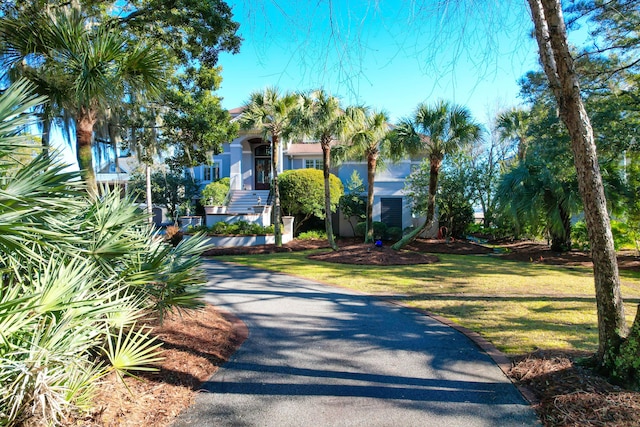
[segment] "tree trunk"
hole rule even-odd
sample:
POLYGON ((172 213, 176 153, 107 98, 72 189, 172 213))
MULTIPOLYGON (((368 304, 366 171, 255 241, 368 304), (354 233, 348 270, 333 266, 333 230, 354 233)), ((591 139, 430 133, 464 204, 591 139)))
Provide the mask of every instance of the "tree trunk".
POLYGON ((550 249, 554 252, 564 253, 570 250, 572 245, 571 240, 571 220, 569 212, 560 204, 558 207, 560 217, 562 224, 562 232, 558 233, 553 231, 551 233, 551 247, 550 249))
POLYGON ((279 154, 280 138, 278 134, 272 134, 272 155, 273 195, 274 193, 273 202, 274 231, 275 247, 282 247, 281 215, 280 208, 280 198, 278 180, 278 158, 279 154))
POLYGON ((76 119, 76 151, 78 164, 82 177, 86 184, 89 195, 97 195, 98 191, 95 174, 93 167, 92 145, 93 135, 93 129, 96 122, 95 112, 82 108, 76 119))
POLYGON ((430 168, 428 198, 427 212, 424 224, 405 236, 399 241, 392 245, 392 249, 397 250, 401 249, 413 241, 425 230, 431 228, 435 219, 435 201, 437 189, 439 172, 443 158, 433 155, 430 158, 430 168))
POLYGON ((578 79, 568 45, 560 0, 527 0, 532 12, 541 61, 546 75, 559 107, 560 115, 570 134, 572 149, 590 242, 592 247, 599 333, 598 357, 601 364, 610 369, 618 352, 622 337, 627 330, 624 316, 617 262, 606 204, 602 180, 598 163, 592 127, 582 101, 578 79))
POLYGON ((378 156, 377 152, 368 153, 367 160, 367 191, 368 189, 367 197, 366 228, 365 243, 373 243, 374 239, 373 226, 373 210, 374 196, 375 174, 378 156))
POLYGON ((322 145, 323 155, 323 164, 324 186, 325 208, 325 228, 329 245, 334 251, 339 249, 338 248, 333 235, 333 230, 331 206, 330 181, 330 138, 326 142, 323 137, 322 145))
POLYGON ((42 130, 41 142, 44 156, 49 157, 50 143, 51 121, 51 110, 47 102, 44 107, 42 118, 43 132, 42 130))
POLYGON ((152 196, 151 173, 151 167, 149 163, 145 163, 145 190, 148 220, 151 224, 153 221, 153 215, 152 196))

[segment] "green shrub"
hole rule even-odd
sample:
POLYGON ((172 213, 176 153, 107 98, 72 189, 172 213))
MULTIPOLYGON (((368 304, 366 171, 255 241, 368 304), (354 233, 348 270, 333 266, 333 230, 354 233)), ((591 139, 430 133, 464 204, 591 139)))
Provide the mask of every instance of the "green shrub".
POLYGON ((387 230, 387 237, 392 240, 396 240, 396 241, 401 239, 403 234, 401 228, 399 227, 389 227, 387 230))
POLYGON ((385 239, 387 236, 387 230, 388 228, 386 224, 381 222, 375 221, 373 221, 372 225, 374 237, 374 239, 385 239))
MULTIPOLYGON (((611 220, 611 232, 613 235, 613 246, 617 251, 624 248, 635 247, 634 231, 624 222, 611 220)), ((571 226, 571 243, 573 247, 582 251, 591 251, 591 245, 589 241, 589 235, 587 231, 587 224, 583 221, 579 221, 571 226)))
POLYGON ((305 232, 300 233, 297 237, 297 239, 303 240, 318 239, 327 239, 326 231, 322 230, 310 230, 305 232))
MULTIPOLYGON (((374 237, 374 239, 383 239, 387 238, 387 225, 381 222, 373 221, 372 225, 374 237)), ((357 237, 364 237, 366 233, 366 222, 361 222, 356 225, 355 230, 357 237)))
POLYGON ((585 221, 577 221, 572 227, 571 232, 572 242, 572 246, 577 249, 584 251, 590 251, 590 244, 587 230, 585 221))
MULTIPOLYGON (((324 198, 324 180, 323 171, 315 169, 298 169, 296 170, 288 170, 279 175, 280 198, 282 211, 285 215, 291 215, 296 217, 295 224, 295 231, 299 230, 303 223, 314 216, 321 219, 325 219, 324 198)), ((332 174, 329 178, 331 197, 331 211, 335 212, 340 199, 344 191, 342 183, 339 178, 332 174)))
POLYGON ((273 225, 265 227, 255 223, 250 223, 246 221, 238 221, 234 223, 219 222, 207 229, 207 234, 220 235, 265 235, 274 233, 274 229, 273 225))
MULTIPOLYGON (((615 220, 611 220, 611 228, 614 240, 614 249, 619 250, 625 248, 635 248, 635 232, 627 223, 615 220)), ((573 225, 571 230, 572 244, 575 248, 585 251, 590 251, 590 245, 586 224, 584 221, 579 221, 573 225)))
POLYGON ((223 178, 219 180, 206 185, 201 192, 201 204, 209 206, 220 206, 224 205, 226 198, 230 188, 230 182, 229 178, 223 178))
POLYGON ((42 153, 24 162, 14 161, 20 146, 29 142, 25 131, 34 127, 21 112, 36 107, 35 101, 19 85, 10 87, 0 98, 0 219, 1 224, 0 253, 0 268, 3 272, 0 298, 0 425, 57 425, 71 411, 86 409, 90 403, 95 384, 102 377, 114 371, 121 375, 133 370, 149 370, 158 359, 157 344, 148 334, 149 330, 138 320, 155 316, 161 320, 172 307, 189 308, 201 305, 202 284, 206 282, 198 256, 206 247, 198 236, 182 241, 173 247, 159 239, 147 218, 130 199, 121 197, 120 191, 104 189, 98 197, 88 196, 78 172, 65 172, 66 166, 42 153))

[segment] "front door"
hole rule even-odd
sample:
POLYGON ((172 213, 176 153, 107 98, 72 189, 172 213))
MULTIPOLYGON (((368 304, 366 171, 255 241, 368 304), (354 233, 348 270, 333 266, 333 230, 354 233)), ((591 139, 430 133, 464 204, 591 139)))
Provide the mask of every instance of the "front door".
POLYGON ((263 158, 255 157, 255 190, 270 190, 271 158, 263 158))

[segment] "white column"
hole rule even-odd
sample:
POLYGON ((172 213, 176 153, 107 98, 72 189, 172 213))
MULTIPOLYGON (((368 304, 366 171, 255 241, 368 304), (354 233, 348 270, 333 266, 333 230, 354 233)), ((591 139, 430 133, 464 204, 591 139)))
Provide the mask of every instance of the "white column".
POLYGON ((230 143, 230 190, 242 190, 242 144, 239 138, 230 143))

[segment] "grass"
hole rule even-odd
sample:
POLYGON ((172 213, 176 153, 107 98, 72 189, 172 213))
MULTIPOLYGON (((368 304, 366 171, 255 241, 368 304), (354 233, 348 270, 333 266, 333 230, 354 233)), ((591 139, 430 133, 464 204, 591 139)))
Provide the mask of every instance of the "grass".
MULTIPOLYGON (((588 268, 551 266, 502 260, 491 256, 437 254, 441 262, 433 264, 405 266, 363 266, 326 263, 307 259, 308 251, 262 255, 225 256, 220 259, 246 265, 299 276, 326 283, 399 300, 409 306, 427 310, 446 317, 482 335, 505 353, 513 355, 529 352, 539 348, 595 351, 597 347, 597 322, 592 271, 588 268)), ((640 297, 640 272, 621 271, 622 289, 628 321, 632 322, 640 297)))

